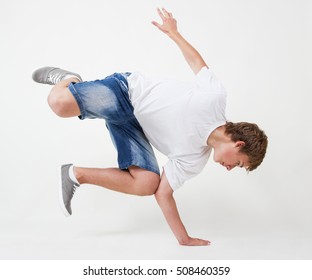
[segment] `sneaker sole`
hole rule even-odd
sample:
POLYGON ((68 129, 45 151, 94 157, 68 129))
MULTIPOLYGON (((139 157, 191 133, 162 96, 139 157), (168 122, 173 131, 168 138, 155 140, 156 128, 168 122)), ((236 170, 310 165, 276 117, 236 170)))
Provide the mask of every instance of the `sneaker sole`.
POLYGON ((62 181, 62 169, 61 167, 59 174, 59 183, 60 181, 59 188, 59 201, 61 208, 61 209, 63 213, 66 217, 70 217, 71 215, 67 210, 64 204, 63 194, 62 181))

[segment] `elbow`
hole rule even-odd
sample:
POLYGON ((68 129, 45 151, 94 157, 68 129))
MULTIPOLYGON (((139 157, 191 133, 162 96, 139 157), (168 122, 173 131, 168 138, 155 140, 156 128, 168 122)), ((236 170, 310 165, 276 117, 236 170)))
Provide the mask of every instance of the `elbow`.
POLYGON ((162 204, 172 197, 172 192, 163 190, 162 189, 158 189, 155 193, 154 196, 158 204, 160 205, 162 204))
POLYGON ((158 204, 162 203, 160 202, 163 201, 164 197, 164 196, 160 191, 159 193, 158 189, 154 194, 154 196, 158 204))
POLYGON ((164 174, 157 189, 154 194, 155 198, 158 203, 158 204, 162 204, 167 201, 173 198, 173 190, 169 184, 167 178, 165 174, 164 174))

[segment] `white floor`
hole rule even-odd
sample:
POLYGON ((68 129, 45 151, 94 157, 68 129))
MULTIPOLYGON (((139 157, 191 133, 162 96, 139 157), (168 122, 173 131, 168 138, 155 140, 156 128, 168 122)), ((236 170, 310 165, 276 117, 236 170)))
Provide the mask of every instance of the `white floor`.
MULTIPOLYGON (((47 260, 62 259, 94 259, 110 260, 129 259, 158 259, 220 259, 235 259, 265 260, 279 259, 283 260, 312 259, 312 234, 302 234, 302 228, 283 228, 272 225, 269 230, 261 230, 261 226, 219 224, 215 223, 210 225, 209 235, 212 245, 208 247, 183 247, 178 245, 166 225, 156 218, 157 221, 153 224, 141 218, 136 221, 121 220, 110 225, 108 220, 81 218, 73 217, 68 218, 50 219, 43 220, 31 218, 20 220, 2 220, 0 235, 0 259, 43 259, 47 260)), ((194 227, 193 231, 202 236, 207 236, 203 229, 194 227)))

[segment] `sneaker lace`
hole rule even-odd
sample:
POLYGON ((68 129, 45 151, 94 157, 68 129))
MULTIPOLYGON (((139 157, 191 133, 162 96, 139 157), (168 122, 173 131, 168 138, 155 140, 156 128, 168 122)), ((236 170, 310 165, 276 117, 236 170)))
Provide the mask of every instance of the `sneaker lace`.
POLYGON ((59 73, 57 72, 53 74, 49 74, 47 80, 52 83, 55 84, 56 84, 61 81, 64 77, 65 76, 64 73, 59 73))
POLYGON ((80 185, 75 183, 73 185, 72 196, 73 196, 76 190, 80 185))

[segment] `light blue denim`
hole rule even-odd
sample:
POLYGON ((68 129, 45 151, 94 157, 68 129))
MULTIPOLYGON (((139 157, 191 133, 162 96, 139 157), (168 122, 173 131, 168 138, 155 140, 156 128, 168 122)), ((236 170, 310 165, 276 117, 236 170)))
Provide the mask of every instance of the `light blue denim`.
POLYGON ((160 174, 158 164, 154 152, 139 123, 133 113, 133 107, 129 98, 128 89, 128 85, 126 77, 131 73, 116 73, 101 80, 97 80, 89 82, 73 83, 69 85, 69 89, 75 98, 81 111, 80 119, 91 119, 95 118, 104 119, 114 145, 118 154, 118 162, 119 168, 124 170, 132 166, 137 166, 155 173, 160 174))

